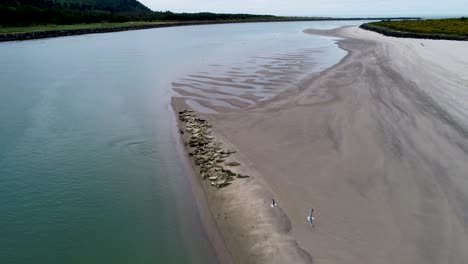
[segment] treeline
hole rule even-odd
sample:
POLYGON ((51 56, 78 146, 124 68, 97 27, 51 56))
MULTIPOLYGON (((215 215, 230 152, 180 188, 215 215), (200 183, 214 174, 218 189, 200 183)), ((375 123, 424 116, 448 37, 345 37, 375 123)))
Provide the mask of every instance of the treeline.
POLYGON ((48 24, 67 24, 88 23, 111 22, 142 21, 192 21, 221 20, 273 19, 275 16, 239 14, 190 13, 154 12, 135 0, 115 0, 110 3, 100 0, 95 0, 93 4, 77 2, 61 2, 46 0, 2 0, 0 3, 0 25, 7 26, 22 26, 48 24))
POLYGON ((184 21, 194 21, 217 20, 238 20, 259 19, 274 19, 278 17, 270 15, 262 15, 240 14, 219 14, 206 12, 200 13, 173 13, 168 11, 166 12, 154 12, 149 16, 151 20, 166 20, 171 21, 169 20, 184 21))
POLYGON ((115 22, 136 21, 143 20, 146 15, 138 13, 126 12, 128 13, 120 12, 116 12, 101 10, 78 10, 54 8, 41 8, 29 6, 16 8, 6 7, 0 5, 0 25, 7 26, 22 26, 46 24, 67 24, 86 23, 109 22, 115 22))
POLYGON ((1 5, 6 7, 15 8, 34 7, 40 9, 56 8, 57 9, 80 10, 80 11, 91 10, 98 10, 114 12, 151 12, 151 10, 139 2, 135 0, 93 0, 89 1, 71 0, 2 0, 0 4, 1 5))

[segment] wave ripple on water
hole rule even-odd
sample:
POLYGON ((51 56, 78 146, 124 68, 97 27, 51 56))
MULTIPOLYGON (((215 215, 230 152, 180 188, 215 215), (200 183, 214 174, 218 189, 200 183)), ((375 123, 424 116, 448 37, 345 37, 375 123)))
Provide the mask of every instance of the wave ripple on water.
POLYGON ((109 148, 115 148, 119 150, 117 151, 129 152, 143 158, 151 160, 159 160, 162 158, 160 152, 157 148, 156 144, 147 139, 141 137, 131 136, 121 136, 114 139, 108 143, 109 148))

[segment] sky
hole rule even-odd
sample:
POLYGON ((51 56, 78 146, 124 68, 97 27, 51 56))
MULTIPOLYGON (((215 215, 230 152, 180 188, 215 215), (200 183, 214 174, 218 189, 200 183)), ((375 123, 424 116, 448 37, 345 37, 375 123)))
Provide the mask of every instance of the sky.
POLYGON ((154 11, 192 12, 240 13, 265 14, 291 16, 324 16, 347 17, 380 16, 468 16, 468 0, 358 0, 138 0, 154 11))

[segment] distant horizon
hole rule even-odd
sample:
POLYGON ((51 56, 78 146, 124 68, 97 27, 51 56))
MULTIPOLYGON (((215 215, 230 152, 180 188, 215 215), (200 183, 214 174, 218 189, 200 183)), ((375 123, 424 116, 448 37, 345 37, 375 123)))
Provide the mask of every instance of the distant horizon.
POLYGON ((185 13, 205 13, 228 14, 238 14, 261 15, 270 15, 282 17, 312 17, 335 18, 386 18, 411 17, 415 17, 427 19, 448 18, 455 18, 468 17, 468 13, 466 14, 400 14, 402 15, 391 14, 383 15, 385 14, 380 14, 372 15, 374 14, 369 14, 355 15, 357 14, 349 15, 315 15, 317 14, 309 15, 284 15, 265 13, 240 12, 228 12, 206 11, 208 10, 202 11, 186 11, 164 10, 157 10, 150 8, 154 12, 162 12, 185 13))
POLYGON ((421 0, 396 0, 392 1, 384 0, 318 0, 313 3, 306 0, 292 0, 286 3, 280 0, 239 0, 235 2, 224 0, 219 0, 215 2, 211 0, 198 0, 196 6, 192 0, 138 0, 153 11, 170 11, 176 13, 197 13, 201 12, 243 14, 273 15, 278 16, 319 17, 350 18, 375 17, 407 17, 440 18, 459 17, 468 16, 468 0, 448 0, 442 3, 431 3, 421 0))
POLYGON ((452 15, 348 15, 350 16, 344 15, 335 16, 329 15, 280 15, 264 13, 257 13, 235 12, 226 12, 204 11, 196 11, 190 12, 184 11, 162 10, 156 10, 150 9, 154 12, 161 12, 184 13, 203 13, 226 14, 236 14, 259 15, 263 15, 268 16, 270 15, 280 17, 303 17, 307 18, 308 17, 313 18, 317 17, 318 18, 335 18, 339 19, 344 18, 399 18, 401 17, 410 18, 434 19, 455 18, 468 17, 468 14, 452 15))

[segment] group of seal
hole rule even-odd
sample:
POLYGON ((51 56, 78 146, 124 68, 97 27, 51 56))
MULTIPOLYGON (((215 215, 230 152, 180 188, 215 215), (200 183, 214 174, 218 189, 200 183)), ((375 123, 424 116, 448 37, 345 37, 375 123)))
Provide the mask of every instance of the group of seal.
POLYGON ((197 117, 194 111, 185 109, 179 113, 179 119, 181 122, 180 134, 188 133, 185 137, 184 143, 190 156, 195 164, 200 167, 200 175, 203 180, 208 179, 211 181, 211 185, 215 187, 220 188, 227 186, 236 178, 246 178, 250 176, 237 173, 226 167, 231 167, 240 166, 241 164, 235 161, 227 161, 231 154, 236 152, 231 150, 226 150, 222 148, 222 143, 216 140, 216 139, 212 134, 212 125, 206 120, 197 117))

